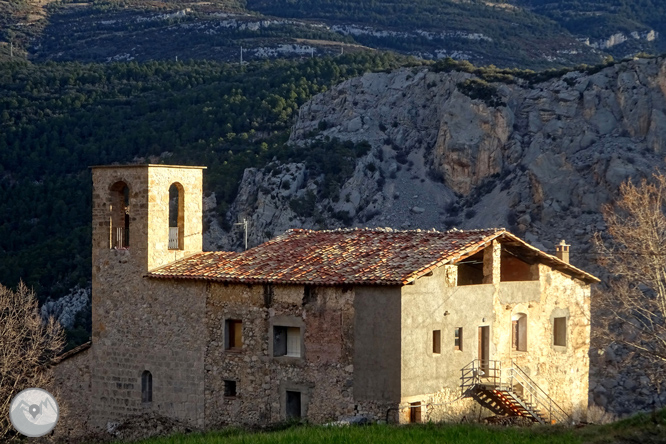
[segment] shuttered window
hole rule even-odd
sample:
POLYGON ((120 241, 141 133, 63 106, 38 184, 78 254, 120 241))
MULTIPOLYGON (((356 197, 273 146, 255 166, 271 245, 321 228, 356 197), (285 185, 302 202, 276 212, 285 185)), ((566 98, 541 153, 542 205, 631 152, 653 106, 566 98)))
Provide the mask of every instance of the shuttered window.
POLYGON ((301 355, 300 350, 301 352, 300 328, 296 327, 289 327, 287 330, 287 356, 296 357, 300 357, 301 355))

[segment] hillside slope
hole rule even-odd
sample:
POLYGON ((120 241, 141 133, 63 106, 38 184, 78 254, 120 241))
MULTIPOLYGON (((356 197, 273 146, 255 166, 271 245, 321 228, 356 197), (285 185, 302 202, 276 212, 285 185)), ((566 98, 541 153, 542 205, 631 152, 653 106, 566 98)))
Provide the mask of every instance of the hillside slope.
MULTIPOLYGON (((504 77, 504 82, 489 83, 467 72, 438 72, 433 68, 414 68, 353 78, 303 104, 289 138, 293 148, 292 162, 275 162, 262 169, 246 169, 237 197, 228 214, 229 221, 250 220, 250 245, 255 245, 291 227, 328 228, 347 225, 430 229, 506 227, 541 249, 554 253, 554 245, 564 238, 572 245, 572 263, 602 276, 591 241, 593 233, 606 230, 600 208, 614 198, 622 181, 649 176, 655 167, 663 169, 666 150, 666 59, 657 57, 616 64, 595 73, 572 72, 535 85, 521 79, 504 77), (319 163, 303 160, 303 155, 323 141, 336 140, 369 144, 368 152, 359 152, 347 179, 331 189, 326 159, 319 163)), ((603 358, 596 355, 596 379, 591 385, 595 402, 622 414, 666 402, 666 395, 652 392, 644 368, 625 351, 612 348, 603 358)), ((209 249, 241 248, 242 231, 236 229, 226 234, 214 224, 205 237, 209 249)))
POLYGON ((666 11, 658 1, 630 2, 624 0, 555 2, 544 0, 483 1, 423 0, 408 2, 393 0, 363 0, 352 2, 344 0, 251 0, 244 2, 233 0, 217 0, 209 2, 130 0, 108 0, 92 2, 58 2, 14 0, 0 3, 0 60, 9 56, 11 41, 14 46, 14 56, 42 60, 95 62, 200 59, 238 62, 243 50, 243 60, 312 57, 369 49, 390 50, 427 59, 455 58, 469 60, 476 64, 537 69, 586 63, 595 65, 610 55, 620 59, 640 52, 657 53, 666 51, 665 31, 666 11))

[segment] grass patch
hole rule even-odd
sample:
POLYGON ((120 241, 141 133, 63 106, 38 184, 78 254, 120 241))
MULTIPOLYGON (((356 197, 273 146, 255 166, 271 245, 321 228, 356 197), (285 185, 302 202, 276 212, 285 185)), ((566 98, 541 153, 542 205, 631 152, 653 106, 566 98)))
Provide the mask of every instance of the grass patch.
POLYGON ((471 424, 428 424, 403 426, 389 425, 375 425, 355 427, 330 427, 306 425, 291 427, 283 430, 266 432, 254 432, 237 429, 229 429, 201 434, 179 435, 142 441, 143 444, 269 444, 308 443, 319 444, 366 443, 407 444, 411 443, 466 444, 515 444, 528 443, 532 444, 583 443, 597 444, 634 442, 643 444, 662 443, 666 441, 666 409, 652 414, 641 414, 607 425, 591 425, 579 428, 568 428, 557 426, 534 426, 529 428, 490 426, 471 424))

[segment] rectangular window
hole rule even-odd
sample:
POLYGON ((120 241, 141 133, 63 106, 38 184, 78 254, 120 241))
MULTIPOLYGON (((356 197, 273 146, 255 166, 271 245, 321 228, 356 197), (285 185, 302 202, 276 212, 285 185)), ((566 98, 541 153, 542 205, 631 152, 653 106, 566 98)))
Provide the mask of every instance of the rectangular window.
POLYGON ((553 337, 555 346, 566 346, 567 328, 566 317, 560 317, 554 318, 553 329, 553 337))
POLYGON ((512 336, 511 345, 513 351, 527 351, 527 314, 519 313, 513 316, 512 325, 512 336))
POLYGON ((142 401, 145 405, 152 402, 152 374, 148 371, 144 371, 142 374, 141 384, 142 382, 142 401))
POLYGON ((421 423, 421 402, 416 402, 414 403, 410 403, 410 423, 421 423))
POLYGON ((441 330, 434 330, 433 333, 433 353, 436 354, 440 354, 441 352, 441 330))
POLYGON ((237 320, 229 319, 225 321, 225 349, 233 351, 240 351, 242 348, 242 320, 237 320))
POLYGON ((273 356, 277 357, 282 356, 297 357, 301 357, 301 332, 299 327, 293 327, 273 326, 273 356))
POLYGON ((460 327, 459 328, 455 328, 454 337, 454 350, 457 350, 462 351, 463 349, 463 329, 464 328, 460 327))
POLYGON ((301 393, 296 391, 286 391, 286 415, 287 419, 299 419, 302 417, 301 404, 301 393))
POLYGON ((233 380, 224 380, 224 396, 227 397, 236 397, 237 395, 237 382, 233 380))

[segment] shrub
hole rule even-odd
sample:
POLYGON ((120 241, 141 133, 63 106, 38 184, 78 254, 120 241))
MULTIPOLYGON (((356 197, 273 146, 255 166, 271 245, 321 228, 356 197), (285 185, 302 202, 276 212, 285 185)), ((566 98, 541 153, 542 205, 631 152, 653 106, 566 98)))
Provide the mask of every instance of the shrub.
POLYGON ((289 203, 290 208, 300 217, 307 218, 311 217, 314 215, 316 207, 316 195, 309 189, 304 195, 298 198, 292 199, 289 203))

